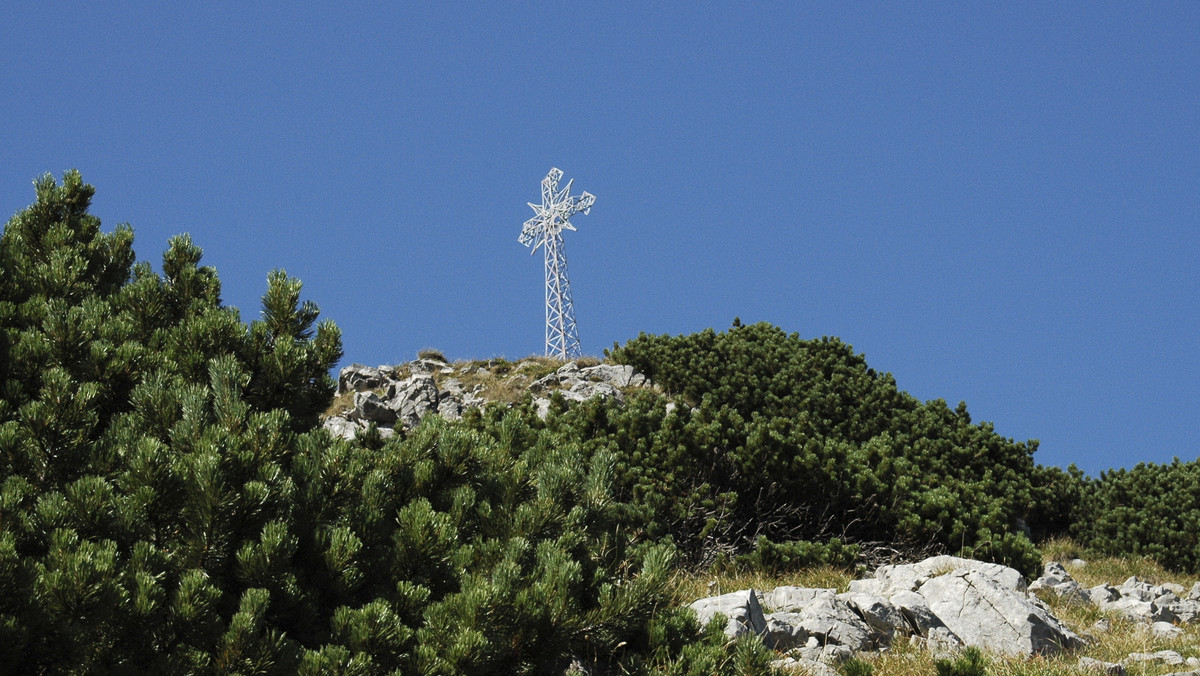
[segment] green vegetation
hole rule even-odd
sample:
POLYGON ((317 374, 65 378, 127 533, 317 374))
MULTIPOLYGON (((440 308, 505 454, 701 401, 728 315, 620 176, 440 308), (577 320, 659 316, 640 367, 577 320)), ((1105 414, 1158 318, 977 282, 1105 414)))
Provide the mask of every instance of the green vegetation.
MULTIPOLYGON (((171 238, 159 272, 135 259, 128 225, 104 234, 88 209, 93 190, 74 172, 36 182, 36 203, 9 220, 0 239, 0 673, 232 673, 377 674, 560 673, 574 659, 626 674, 767 674, 772 656, 757 639, 726 640, 717 622, 701 628, 682 604, 711 592, 786 584, 843 588, 858 567, 944 550, 1005 563, 1032 574, 1042 562, 1032 535, 1050 551, 1128 557, 1146 577, 1199 567, 1196 464, 1145 465, 1093 477, 1034 464, 1035 442, 1014 442, 971 420, 964 405, 917 401, 838 339, 804 340, 765 323, 676 337, 642 335, 609 355, 651 376, 656 387, 627 392, 624 404, 600 398, 573 405, 556 396, 544 421, 524 389, 559 365, 550 359, 456 365, 451 377, 499 402, 451 424, 435 417, 390 440, 368 432, 352 443, 332 438, 317 425, 323 413, 340 407, 329 371, 341 357, 340 332, 300 297, 301 283, 280 271, 269 273, 260 318, 245 324, 237 310, 221 305, 219 281, 188 236, 171 238)), ((934 673, 933 660, 902 646, 886 656, 846 667, 858 673, 934 673)), ((1122 564, 1101 558, 1087 570, 1116 572, 1122 564)))
POLYGON ((778 543, 832 538, 909 553, 935 548, 1010 565, 1028 574, 1036 570, 1040 557, 1019 526, 1037 516, 1029 508, 1040 500, 1032 456, 1037 442, 1018 443, 995 434, 990 424, 973 424, 964 403, 951 410, 941 399, 923 403, 899 390, 890 375, 875 372, 849 346, 835 339, 805 340, 764 323, 677 337, 643 335, 612 351, 613 360, 634 365, 667 392, 693 407, 689 415, 665 415, 657 399, 604 413, 609 424, 573 425, 593 439, 606 431, 619 458, 618 479, 635 502, 643 502, 656 519, 653 533, 671 534, 691 559, 705 562, 724 552, 744 552, 758 543, 759 536, 778 543))
POLYGON ((986 676, 987 661, 979 649, 975 647, 968 647, 962 650, 962 654, 952 659, 937 659, 934 664, 938 676, 986 676))

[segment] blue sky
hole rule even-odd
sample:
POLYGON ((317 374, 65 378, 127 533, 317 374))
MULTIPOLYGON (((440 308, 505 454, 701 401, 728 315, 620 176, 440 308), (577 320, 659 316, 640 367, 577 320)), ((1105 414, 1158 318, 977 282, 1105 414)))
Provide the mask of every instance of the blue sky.
POLYGON ((0 9, 0 211, 5 218, 32 202, 34 177, 77 167, 97 189, 93 211, 106 225, 132 224, 139 258, 158 264, 168 236, 189 231, 222 277, 225 301, 255 318, 269 269, 284 268, 344 331, 345 363, 396 363, 434 346, 453 358, 522 357, 542 350, 542 261, 516 242, 541 178, 555 165, 598 200, 565 241, 583 351, 594 354, 640 333, 685 333, 763 320, 805 337, 839 336, 916 397, 960 402, 1006 437, 1040 439, 1039 462, 1099 470, 1200 454, 1200 318, 1200 3, 377 3, 61 3, 50 1, 0 9))

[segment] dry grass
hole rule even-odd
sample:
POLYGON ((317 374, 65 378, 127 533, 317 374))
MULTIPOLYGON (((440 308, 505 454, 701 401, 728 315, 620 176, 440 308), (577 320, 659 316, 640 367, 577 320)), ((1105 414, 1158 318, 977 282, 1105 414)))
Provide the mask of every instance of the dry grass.
POLYGON ((484 361, 456 362, 453 366, 454 374, 435 374, 435 381, 440 389, 444 380, 452 378, 458 381, 465 392, 475 393, 487 400, 508 404, 519 402, 523 397, 528 387, 537 378, 530 375, 529 370, 520 368, 520 364, 501 359, 484 361))
POLYGON ((443 362, 444 363, 448 363, 448 361, 443 353, 439 350, 432 348, 426 348, 418 351, 418 359, 425 359, 443 362))
POLYGON ((1084 550, 1071 540, 1059 539, 1044 543, 1041 547, 1045 561, 1058 561, 1062 563, 1075 580, 1085 587, 1089 587, 1104 583, 1119 585, 1131 576, 1136 576, 1144 581, 1154 584, 1175 583, 1188 587, 1196 581, 1195 577, 1166 570, 1150 557, 1124 557, 1120 558, 1092 555, 1084 550), (1087 565, 1073 566, 1068 563, 1075 558, 1083 559, 1087 565))
MULTIPOLYGON (((460 383, 464 391, 475 394, 490 402, 513 404, 521 401, 535 381, 552 373, 563 366, 567 362, 553 357, 534 355, 513 361, 501 357, 487 360, 461 360, 448 364, 453 373, 443 373, 436 371, 431 374, 440 390, 448 379, 455 379, 460 383)), ((339 393, 322 416, 327 418, 345 413, 353 407, 354 393, 339 393)), ((604 363, 601 359, 589 355, 574 360, 581 369, 604 363)), ((402 380, 413 374, 409 364, 402 364, 394 367, 396 380, 402 380)), ((444 360, 441 352, 430 348, 421 351, 417 357, 444 360)))
POLYGON ((347 391, 336 395, 330 405, 322 415, 322 419, 325 419, 340 415, 354 408, 354 397, 356 393, 353 391, 347 391))

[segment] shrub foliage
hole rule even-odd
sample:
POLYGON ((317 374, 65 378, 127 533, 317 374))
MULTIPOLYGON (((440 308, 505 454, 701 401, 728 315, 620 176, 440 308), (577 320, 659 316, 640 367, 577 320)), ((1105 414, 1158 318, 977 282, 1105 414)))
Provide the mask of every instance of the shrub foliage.
POLYGON ((745 552, 762 537, 774 542, 840 539, 909 553, 935 548, 1004 563, 1030 573, 1039 565, 1036 551, 1023 530, 1039 497, 1032 458, 1037 442, 1018 442, 998 436, 989 423, 973 424, 964 403, 951 410, 942 399, 922 403, 898 389, 892 377, 869 368, 864 358, 838 339, 804 340, 767 324, 736 325, 728 331, 675 337, 643 335, 612 351, 612 359, 632 365, 687 405, 668 414, 657 400, 595 413, 592 426, 570 425, 593 439, 602 431, 619 459, 620 482, 632 500, 647 507, 655 533, 671 533, 684 550, 702 561, 722 552, 745 552))
POLYGON ((672 545, 628 537, 625 506, 613 496, 613 458, 541 437, 524 416, 496 409, 487 419, 487 432, 437 421, 385 442, 377 433, 356 444, 333 439, 316 425, 335 392, 329 370, 341 356, 340 332, 300 296, 301 284, 278 270, 269 275, 260 318, 245 325, 236 309, 222 306, 216 271, 201 265, 201 250, 185 236, 171 239, 159 272, 135 259, 128 225, 105 234, 88 208, 94 190, 72 171, 59 183, 47 176, 36 183, 37 202, 7 222, 0 246, 0 673, 429 673, 530 673, 560 666, 571 656, 652 671, 731 673, 738 665, 761 664, 764 653, 719 642, 663 604, 674 555, 672 545))

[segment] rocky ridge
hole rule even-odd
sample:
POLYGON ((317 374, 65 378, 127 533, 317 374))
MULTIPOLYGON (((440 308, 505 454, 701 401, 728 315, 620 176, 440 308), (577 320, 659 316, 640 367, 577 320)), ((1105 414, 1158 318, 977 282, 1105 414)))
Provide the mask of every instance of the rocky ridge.
POLYGON ((425 357, 402 365, 371 367, 355 364, 343 368, 339 375, 338 394, 344 405, 325 417, 324 427, 336 436, 351 439, 374 424, 386 439, 398 431, 415 427, 425 415, 438 414, 450 420, 459 419, 465 411, 496 401, 511 403, 520 399, 527 392, 531 393, 542 417, 548 414, 551 396, 556 392, 569 401, 583 401, 596 397, 609 397, 622 401, 627 390, 650 386, 647 377, 626 365, 569 361, 561 365, 547 359, 533 358, 514 363, 503 360, 451 364, 441 359, 425 357))
MULTIPOLYGON (((1104 584, 1086 590, 1074 580, 1060 562, 1047 563, 1042 576, 1027 586, 1019 571, 1001 565, 939 555, 915 564, 881 566, 871 578, 851 582, 847 591, 782 586, 766 592, 746 590, 700 599, 690 605, 703 625, 719 614, 726 619, 725 633, 732 638, 744 634, 759 634, 766 645, 784 654, 774 666, 795 673, 836 674, 835 665, 857 653, 887 651, 898 639, 924 646, 936 654, 948 654, 968 645, 1002 656, 1033 656, 1083 648, 1092 640, 1089 635, 1108 630, 1103 619, 1081 637, 1056 618, 1035 592, 1054 594, 1067 603, 1092 604, 1102 612, 1113 613, 1140 623, 1153 638, 1170 638, 1182 632, 1177 625, 1200 621, 1200 581, 1189 590, 1175 584, 1153 585, 1133 577, 1118 587, 1104 584)), ((1200 674, 1200 658, 1185 659, 1176 651, 1164 650, 1150 653, 1131 653, 1119 664, 1081 656, 1079 668, 1090 673, 1126 674, 1125 665, 1152 662, 1192 669, 1175 675, 1200 674)))

